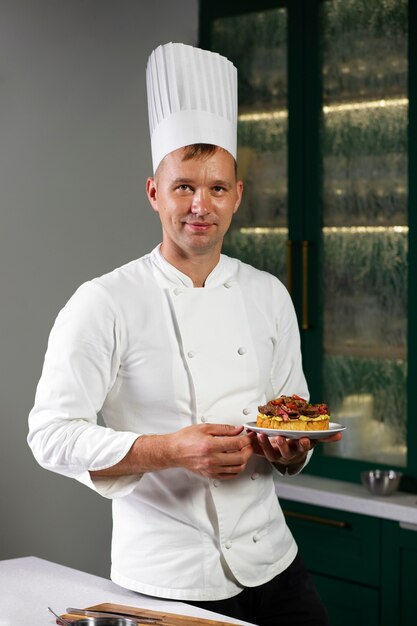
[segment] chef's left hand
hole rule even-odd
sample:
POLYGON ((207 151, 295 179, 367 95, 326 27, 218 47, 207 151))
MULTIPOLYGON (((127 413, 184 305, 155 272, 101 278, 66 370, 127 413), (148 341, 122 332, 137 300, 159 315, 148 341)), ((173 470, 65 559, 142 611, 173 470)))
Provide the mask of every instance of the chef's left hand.
POLYGON ((254 452, 263 456, 272 463, 276 465, 279 470, 283 470, 288 469, 288 473, 296 473, 303 465, 306 459, 307 453, 312 449, 320 442, 332 442, 339 441, 342 437, 341 433, 337 433, 320 440, 313 440, 306 437, 298 439, 288 439, 282 436, 270 438, 264 433, 256 433, 253 442, 254 452))

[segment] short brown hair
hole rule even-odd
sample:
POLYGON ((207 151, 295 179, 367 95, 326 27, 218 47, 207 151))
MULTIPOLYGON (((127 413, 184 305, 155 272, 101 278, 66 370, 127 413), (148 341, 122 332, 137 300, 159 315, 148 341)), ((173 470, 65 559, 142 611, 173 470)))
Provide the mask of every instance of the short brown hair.
MULTIPOLYGON (((218 150, 225 150, 214 144, 202 143, 195 143, 183 147, 184 152, 182 160, 201 159, 209 158, 211 156, 218 150)), ((156 178, 158 174, 158 172, 163 162, 163 158, 154 174, 156 178)), ((235 175, 237 179, 237 166, 236 159, 234 159, 234 165, 235 175)))
POLYGON ((207 158, 213 155, 217 151, 218 147, 212 144, 202 143, 197 143, 188 145, 183 148, 184 151, 183 160, 188 160, 196 158, 207 158))
MULTIPOLYGON (((219 149, 224 150, 218 146, 213 144, 203 143, 197 143, 188 145, 183 148, 184 152, 183 156, 183 160, 188 160, 196 158, 208 158, 211 156, 219 149)), ((235 174, 237 178, 237 166, 236 159, 234 159, 235 174)))

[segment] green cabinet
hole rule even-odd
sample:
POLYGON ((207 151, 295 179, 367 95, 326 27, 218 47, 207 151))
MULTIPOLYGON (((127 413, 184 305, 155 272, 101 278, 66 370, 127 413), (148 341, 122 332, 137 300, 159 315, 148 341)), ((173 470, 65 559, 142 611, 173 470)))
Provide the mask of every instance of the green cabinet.
POLYGON ((416 571, 417 557, 417 526, 412 531, 392 522, 382 521, 382 557, 384 565, 382 572, 382 584, 383 594, 381 599, 382 615, 381 626, 408 626, 417 622, 417 575, 416 571))
POLYGON ((328 614, 331 626, 379 626, 379 591, 368 587, 363 586, 343 580, 335 579, 318 575, 313 575, 314 580, 318 591, 326 607, 328 614))
POLYGON ((353 625, 360 626, 409 626, 416 623, 417 609, 417 530, 404 529, 397 522, 285 500, 280 500, 289 526, 298 544, 300 553, 314 579, 320 595, 328 610, 331 626, 353 625))
POLYGON ((380 525, 378 519, 347 512, 334 510, 305 504, 280 500, 281 504, 294 537, 301 547, 301 553, 304 560, 312 572, 348 580, 378 588, 380 583, 380 525))

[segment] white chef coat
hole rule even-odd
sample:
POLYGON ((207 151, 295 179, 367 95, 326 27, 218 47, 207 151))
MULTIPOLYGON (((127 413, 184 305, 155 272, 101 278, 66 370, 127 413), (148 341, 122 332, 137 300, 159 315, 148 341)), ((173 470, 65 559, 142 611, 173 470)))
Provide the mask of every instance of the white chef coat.
POLYGON ((309 397, 302 369, 298 328, 291 300, 284 286, 273 276, 223 254, 202 288, 193 288, 192 280, 165 261, 158 246, 153 252, 80 287, 59 314, 50 335, 43 370, 30 416, 28 441, 37 460, 43 467, 77 479, 113 501, 112 579, 120 585, 145 594, 183 600, 220 600, 237 594, 245 586, 261 585, 288 567, 298 549, 285 521, 274 490, 272 465, 262 457, 252 456, 244 473, 232 481, 209 480, 184 469, 167 469, 134 476, 91 479, 89 471, 111 467, 124 457, 139 434, 169 433, 191 424, 206 423, 239 424, 256 420, 257 406, 283 393, 309 397), (97 425, 97 413, 101 413, 106 426, 97 425))

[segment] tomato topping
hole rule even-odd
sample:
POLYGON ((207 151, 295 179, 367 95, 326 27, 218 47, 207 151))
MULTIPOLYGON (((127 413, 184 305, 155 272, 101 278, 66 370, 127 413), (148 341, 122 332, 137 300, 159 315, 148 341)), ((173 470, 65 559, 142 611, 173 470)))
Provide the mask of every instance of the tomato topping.
POLYGON ((298 410, 298 406, 294 403, 287 402, 286 405, 287 408, 297 411, 298 410))

